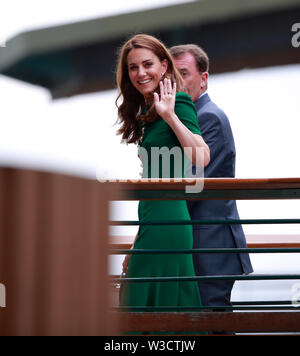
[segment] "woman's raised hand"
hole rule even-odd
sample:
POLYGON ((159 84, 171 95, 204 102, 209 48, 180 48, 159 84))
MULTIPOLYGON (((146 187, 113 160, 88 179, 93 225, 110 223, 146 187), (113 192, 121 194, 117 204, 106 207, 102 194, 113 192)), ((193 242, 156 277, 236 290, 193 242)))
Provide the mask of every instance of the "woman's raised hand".
POLYGON ((161 80, 160 85, 160 96, 156 93, 154 93, 154 101, 157 114, 161 117, 167 122, 169 121, 174 113, 175 102, 176 94, 176 83, 172 84, 171 80, 166 78, 165 78, 163 82, 161 80))

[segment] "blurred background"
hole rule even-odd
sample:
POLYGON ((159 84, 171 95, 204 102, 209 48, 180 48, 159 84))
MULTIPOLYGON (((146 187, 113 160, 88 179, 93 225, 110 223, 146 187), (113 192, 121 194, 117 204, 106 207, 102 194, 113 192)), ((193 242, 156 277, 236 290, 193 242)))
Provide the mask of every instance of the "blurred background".
MULTIPOLYGON (((0 24, 0 165, 31 168, 97 179, 121 178, 125 179, 138 178, 140 170, 136 147, 124 145, 116 134, 117 111, 115 105, 117 94, 114 75, 118 49, 131 34, 143 32, 155 35, 169 46, 184 43, 196 43, 206 50, 211 60, 211 69, 208 92, 213 101, 227 113, 232 126, 237 150, 236 178, 300 177, 299 153, 300 111, 299 103, 300 61, 300 47, 295 46, 298 42, 297 34, 292 31, 293 24, 300 22, 300 0, 215 0, 183 1, 177 0, 125 1, 111 0, 107 2, 88 0, 82 2, 29 0, 22 2, 12 0, 1 5, 0 24)), ((299 218, 300 202, 296 201, 239 201, 238 205, 241 218, 299 218)), ((291 296, 291 283, 287 281, 236 283, 233 299, 246 299, 281 298, 289 300, 291 296), (275 283, 272 295, 268 295, 269 287, 275 283)), ((281 272, 291 273, 300 270, 299 257, 278 255, 254 255, 252 259, 256 273, 281 272)), ((246 234, 283 234, 300 235, 299 225, 260 225, 244 227, 246 234)), ((111 205, 111 219, 137 220, 137 202, 126 203, 116 202, 111 205)), ((135 235, 136 228, 112 228, 112 235, 135 235)), ((121 258, 111 259, 111 273, 120 273, 121 258)))

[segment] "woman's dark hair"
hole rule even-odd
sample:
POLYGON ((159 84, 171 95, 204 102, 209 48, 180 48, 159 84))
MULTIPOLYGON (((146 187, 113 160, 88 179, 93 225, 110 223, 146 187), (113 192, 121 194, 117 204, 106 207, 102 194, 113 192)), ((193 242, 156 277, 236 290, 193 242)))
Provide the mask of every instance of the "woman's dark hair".
MULTIPOLYGON (((171 55, 163 43, 151 35, 140 34, 136 35, 125 43, 120 50, 119 55, 116 80, 119 92, 118 96, 116 100, 116 105, 118 109, 118 123, 122 123, 118 132, 127 143, 136 143, 139 138, 138 120, 140 119, 144 122, 153 122, 157 120, 158 116, 156 112, 153 100, 147 113, 143 115, 144 110, 146 106, 144 97, 133 85, 129 77, 127 60, 129 52, 133 49, 138 48, 144 48, 151 51, 162 61, 166 59, 168 62, 167 70, 162 79, 167 78, 171 79, 173 83, 176 82, 177 86, 177 91, 184 91, 184 86, 182 78, 175 66, 171 55), (123 98, 122 103, 118 105, 119 98, 123 98)), ((159 85, 155 91, 159 93, 159 85)))

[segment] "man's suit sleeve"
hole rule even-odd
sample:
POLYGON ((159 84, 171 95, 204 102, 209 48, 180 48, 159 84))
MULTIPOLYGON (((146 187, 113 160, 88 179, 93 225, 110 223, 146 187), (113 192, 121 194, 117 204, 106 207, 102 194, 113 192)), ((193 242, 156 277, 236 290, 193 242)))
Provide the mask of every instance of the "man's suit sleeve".
POLYGON ((194 103, 193 103, 191 98, 188 94, 181 92, 180 92, 176 94, 175 110, 174 108, 174 110, 179 119, 191 132, 195 134, 202 135, 201 131, 198 124, 197 116, 197 112, 194 103))
POLYGON ((198 119, 201 131, 202 131, 204 141, 206 142, 210 149, 210 154, 211 162, 214 162, 225 146, 225 139, 224 134, 220 120, 216 114, 207 112, 209 113, 203 113, 198 119))

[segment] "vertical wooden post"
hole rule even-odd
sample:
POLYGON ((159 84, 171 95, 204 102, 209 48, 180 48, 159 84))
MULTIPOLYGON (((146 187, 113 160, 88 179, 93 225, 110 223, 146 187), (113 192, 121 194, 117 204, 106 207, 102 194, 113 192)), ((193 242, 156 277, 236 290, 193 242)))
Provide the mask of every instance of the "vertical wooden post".
POLYGON ((109 311, 110 297, 108 279, 108 217, 110 193, 110 186, 94 181, 61 175, 22 170, 0 168, 0 281, 6 288, 6 308, 0 308, 0 335, 113 335, 116 329, 109 311))

